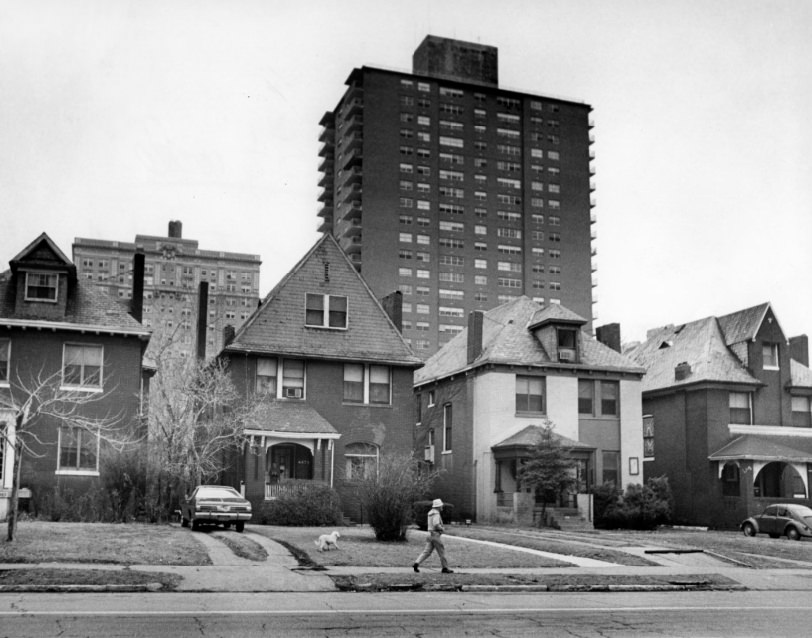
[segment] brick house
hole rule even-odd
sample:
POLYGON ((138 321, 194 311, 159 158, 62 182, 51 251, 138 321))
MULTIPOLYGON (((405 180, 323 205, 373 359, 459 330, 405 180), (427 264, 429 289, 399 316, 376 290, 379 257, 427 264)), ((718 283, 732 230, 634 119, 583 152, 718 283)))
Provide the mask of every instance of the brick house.
POLYGON ((643 380, 643 406, 646 434, 645 476, 668 475, 675 496, 675 522, 716 527, 733 527, 774 500, 810 504, 809 490, 812 467, 812 374, 808 367, 808 345, 806 335, 787 340, 769 302, 726 315, 708 317, 680 325, 670 325, 648 331, 647 340, 626 352, 648 371, 643 380))
POLYGON ((243 483, 246 496, 257 507, 262 501, 272 498, 298 481, 317 481, 335 487, 341 495, 346 515, 359 520, 364 517, 353 498, 353 479, 373 470, 381 453, 389 451, 411 451, 413 422, 412 385, 414 369, 422 364, 401 336, 397 323, 400 294, 396 292, 389 300, 395 322, 370 290, 332 236, 325 234, 265 298, 219 355, 228 358, 233 381, 243 396, 264 396, 263 415, 245 428, 249 440, 237 465, 228 478, 235 486, 243 483))
MULTIPOLYGON (((76 268, 44 232, 10 261, 10 269, 0 274, 0 397, 0 426, 13 437, 14 423, 13 412, 2 407, 12 399, 21 400, 21 384, 28 386, 38 378, 54 378, 61 392, 100 394, 100 399, 83 408, 88 417, 103 418, 114 414, 121 424, 137 424, 141 412, 146 380, 141 361, 151 334, 129 312, 129 308, 76 276, 76 268)), ((39 441, 30 443, 37 456, 24 455, 21 470, 21 485, 24 497, 40 488, 58 485, 79 489, 89 481, 98 480, 101 446, 100 437, 85 430, 69 427, 51 418, 40 417, 31 430, 39 441)), ((13 448, 5 441, 0 446, 0 517, 6 517, 12 487, 13 448)))
POLYGON ((436 488, 436 495, 454 504, 459 515, 479 519, 528 518, 539 503, 517 483, 517 469, 536 441, 539 427, 549 423, 577 462, 577 488, 558 505, 579 509, 580 517, 590 519, 588 494, 593 485, 611 481, 619 485, 642 481, 641 459, 643 455, 641 397, 642 368, 610 347, 593 339, 584 329, 586 320, 559 304, 541 305, 524 296, 487 312, 475 311, 470 314, 467 328, 435 354, 415 373, 415 396, 417 411, 415 452, 444 472, 436 488))

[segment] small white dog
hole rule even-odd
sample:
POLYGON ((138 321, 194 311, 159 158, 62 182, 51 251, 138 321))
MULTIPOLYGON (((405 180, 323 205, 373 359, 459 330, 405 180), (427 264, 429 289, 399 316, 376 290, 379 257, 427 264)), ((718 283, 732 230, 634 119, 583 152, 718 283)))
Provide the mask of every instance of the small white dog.
POLYGON ((334 531, 330 534, 323 534, 319 536, 318 540, 314 541, 315 545, 318 547, 319 551, 328 551, 332 548, 339 549, 337 543, 337 539, 341 537, 339 531, 334 531))

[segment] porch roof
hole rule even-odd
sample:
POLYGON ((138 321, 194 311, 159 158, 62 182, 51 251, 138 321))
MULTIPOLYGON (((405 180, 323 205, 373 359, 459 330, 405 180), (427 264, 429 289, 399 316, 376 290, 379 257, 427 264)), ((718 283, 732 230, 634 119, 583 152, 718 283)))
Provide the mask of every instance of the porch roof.
POLYGON ((263 402, 251 420, 245 424, 245 428, 248 433, 282 433, 290 435, 311 435, 315 438, 329 438, 336 439, 341 436, 336 429, 310 405, 304 400, 269 400, 263 402))
MULTIPOLYGON (((508 437, 502 441, 492 446, 494 452, 520 448, 529 448, 534 446, 538 442, 544 427, 537 425, 529 425, 518 432, 508 437)), ((593 451, 594 447, 585 444, 553 432, 552 437, 557 440, 563 448, 570 448, 576 450, 593 451)))
POLYGON ((749 434, 739 436, 712 453, 708 458, 713 461, 742 460, 776 461, 793 462, 812 462, 812 438, 789 436, 772 436, 749 434))

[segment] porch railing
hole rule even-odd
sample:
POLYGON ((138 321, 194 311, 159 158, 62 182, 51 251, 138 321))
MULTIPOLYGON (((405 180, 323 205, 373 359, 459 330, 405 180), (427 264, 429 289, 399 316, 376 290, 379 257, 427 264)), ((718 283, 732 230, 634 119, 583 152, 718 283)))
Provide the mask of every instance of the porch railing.
POLYGON ((304 485, 315 485, 313 484, 328 485, 323 481, 300 479, 286 479, 279 482, 265 484, 265 500, 274 500, 295 491, 297 487, 304 485))

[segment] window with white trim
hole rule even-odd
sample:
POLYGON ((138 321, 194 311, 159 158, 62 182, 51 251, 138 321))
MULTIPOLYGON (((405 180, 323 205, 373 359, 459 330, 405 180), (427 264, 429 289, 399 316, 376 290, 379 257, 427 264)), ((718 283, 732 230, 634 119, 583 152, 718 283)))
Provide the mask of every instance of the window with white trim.
POLYGON ((69 388, 102 389, 102 377, 103 347, 94 345, 65 344, 63 350, 62 385, 69 388))
POLYGON ((729 392, 730 423, 735 424, 752 424, 752 417, 751 394, 746 392, 729 392))
POLYGON ((347 329, 348 300, 346 296, 306 293, 306 316, 305 325, 311 327, 347 329))
POLYGON ((282 398, 297 399, 304 399, 305 377, 305 364, 303 360, 289 359, 283 359, 281 363, 282 371, 282 398))
POLYGON ((91 432, 82 428, 67 426, 59 426, 59 448, 57 473, 98 473, 99 434, 91 432))
MULTIPOLYGON (((8 339, 0 339, 0 384, 8 384, 10 376, 10 357, 11 341, 8 339)), ((2 443, 0 443, 0 447, 2 447, 2 443)))
POLYGON ((277 360, 274 358, 259 358, 257 361, 256 378, 256 382, 255 386, 257 394, 266 394, 272 397, 276 397, 277 391, 277 360))
POLYGON ((349 363, 344 365, 344 402, 385 405, 391 404, 391 372, 388 366, 349 363))
POLYGON ((27 272, 25 282, 25 300, 29 301, 56 302, 58 298, 58 275, 51 273, 43 273, 27 272))
POLYGON ((776 343, 762 343, 763 369, 778 370, 779 368, 779 345, 776 343))
POLYGON ((362 443, 352 443, 345 447, 346 475, 346 479, 350 481, 358 481, 373 478, 377 472, 378 458, 378 447, 372 444, 362 443))
POLYGON ((453 419, 452 404, 448 403, 443 406, 443 445, 442 452, 452 452, 452 439, 453 419))

